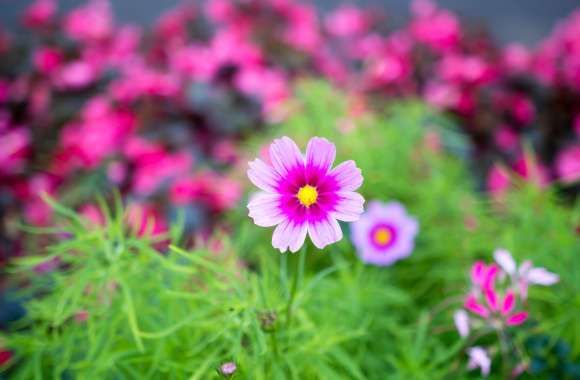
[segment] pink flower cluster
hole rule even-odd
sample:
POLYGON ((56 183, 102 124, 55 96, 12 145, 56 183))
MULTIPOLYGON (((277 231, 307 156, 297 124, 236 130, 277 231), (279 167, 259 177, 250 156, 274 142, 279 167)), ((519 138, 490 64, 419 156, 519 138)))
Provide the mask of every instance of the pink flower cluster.
MULTIPOLYGON (((506 339, 504 331, 510 327, 522 325, 529 317, 529 313, 524 309, 528 298, 528 289, 530 285, 539 285, 548 286, 556 284, 559 280, 559 276, 540 267, 533 267, 531 261, 526 261, 518 268, 510 252, 504 249, 497 249, 494 253, 495 263, 486 264, 480 260, 473 264, 471 271, 471 288, 464 301, 463 308, 455 312, 454 321, 460 336, 464 338, 477 335, 482 332, 491 331, 497 331, 501 339, 506 339)), ((491 367, 491 359, 489 355, 492 350, 476 346, 466 350, 470 358, 468 368, 474 368, 479 367, 484 375, 488 375, 491 367)))

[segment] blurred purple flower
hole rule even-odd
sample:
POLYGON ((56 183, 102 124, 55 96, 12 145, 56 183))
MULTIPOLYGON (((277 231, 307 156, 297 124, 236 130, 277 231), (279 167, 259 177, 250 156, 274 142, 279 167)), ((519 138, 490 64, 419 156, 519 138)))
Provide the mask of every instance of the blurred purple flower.
POLYGON ((396 261, 404 258, 410 255, 414 248, 414 240, 419 228, 416 219, 408 215, 403 205, 396 202, 384 203, 377 201, 371 201, 367 210, 358 221, 352 224, 352 240, 362 261, 371 264, 383 266, 391 265, 396 261))

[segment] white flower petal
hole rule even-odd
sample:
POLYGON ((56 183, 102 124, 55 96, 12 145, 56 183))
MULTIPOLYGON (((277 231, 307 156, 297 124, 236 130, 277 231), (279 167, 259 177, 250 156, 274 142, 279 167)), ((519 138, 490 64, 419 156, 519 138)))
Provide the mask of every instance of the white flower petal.
POLYGON ((511 275, 514 275, 516 271, 516 264, 510 252, 504 249, 496 249, 494 253, 494 258, 498 265, 507 273, 511 275))

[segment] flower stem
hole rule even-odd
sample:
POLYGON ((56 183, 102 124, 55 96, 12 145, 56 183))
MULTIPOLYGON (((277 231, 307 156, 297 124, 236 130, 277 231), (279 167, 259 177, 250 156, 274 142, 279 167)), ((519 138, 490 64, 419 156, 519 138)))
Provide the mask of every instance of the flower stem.
POLYGON ((296 269, 292 275, 293 276, 293 280, 286 309, 286 327, 289 327, 291 323, 292 315, 293 304, 295 299, 298 282, 302 279, 304 270, 304 265, 307 248, 306 242, 298 254, 298 260, 296 269))

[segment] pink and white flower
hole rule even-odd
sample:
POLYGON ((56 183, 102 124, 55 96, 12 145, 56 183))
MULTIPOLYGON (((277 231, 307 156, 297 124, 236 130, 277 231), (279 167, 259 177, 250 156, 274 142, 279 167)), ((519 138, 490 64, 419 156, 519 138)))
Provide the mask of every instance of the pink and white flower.
POLYGON ((383 266, 388 266, 399 260, 408 256, 412 253, 414 246, 414 240, 419 228, 417 221, 408 215, 405 209, 401 204, 396 202, 384 203, 377 201, 369 202, 368 211, 356 222, 352 226, 352 239, 361 260, 367 263, 383 266))
POLYGON ((289 249, 292 253, 298 251, 304 243, 307 233, 317 248, 321 249, 328 245, 341 240, 343 235, 338 221, 355 222, 363 212, 364 197, 354 191, 361 186, 363 179, 360 170, 351 159, 331 169, 336 155, 335 145, 324 138, 314 137, 309 142, 304 156, 294 141, 287 136, 273 141, 269 148, 270 165, 258 159, 249 163, 248 176, 251 182, 262 190, 253 196, 248 205, 249 215, 257 225, 264 227, 276 226, 272 239, 273 247, 283 252, 289 249))
POLYGON ((520 325, 528 319, 528 313, 524 311, 514 312, 517 301, 517 295, 513 289, 508 287, 503 295, 496 288, 496 280, 502 273, 499 267, 495 264, 487 265, 479 260, 473 266, 471 271, 472 289, 464 301, 464 308, 474 314, 482 318, 493 327, 499 328, 505 325, 510 326, 520 325))
POLYGON ((486 350, 480 347, 476 346, 477 347, 470 347, 467 351, 469 357, 468 368, 471 369, 480 368, 482 375, 486 376, 489 374, 491 366, 491 359, 488 354, 486 350))
POLYGON ((527 297, 527 290, 530 284, 537 285, 550 286, 559 282, 559 276, 541 267, 533 267, 532 262, 528 260, 524 262, 518 267, 510 252, 504 249, 497 249, 494 253, 494 258, 496 262, 510 277, 513 283, 517 285, 521 298, 525 300, 527 297))

